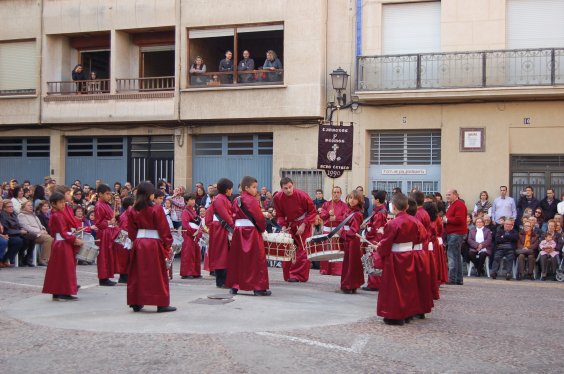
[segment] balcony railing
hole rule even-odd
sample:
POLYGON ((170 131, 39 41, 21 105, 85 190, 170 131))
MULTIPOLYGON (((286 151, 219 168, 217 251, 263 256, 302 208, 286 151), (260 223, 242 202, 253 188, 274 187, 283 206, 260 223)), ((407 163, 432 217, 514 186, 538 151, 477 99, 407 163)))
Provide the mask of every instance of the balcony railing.
POLYGON ((357 56, 357 91, 363 91, 437 89, 456 88, 516 87, 525 86, 549 86, 564 85, 564 48, 544 49, 510 50, 442 53, 371 56, 357 56))
POLYGON ((206 86, 222 86, 245 85, 271 85, 282 84, 284 80, 284 76, 283 75, 284 69, 256 69, 258 70, 253 70, 225 72, 208 72, 201 74, 190 74, 190 87, 194 88, 206 86))
POLYGON ((110 79, 101 79, 99 80, 69 81, 55 81, 47 82, 47 95, 86 95, 105 94, 110 92, 110 79))
POLYGON ((135 78, 126 78, 116 79, 117 85, 117 92, 137 92, 160 91, 170 91, 175 89, 175 76, 167 76, 165 77, 135 78))

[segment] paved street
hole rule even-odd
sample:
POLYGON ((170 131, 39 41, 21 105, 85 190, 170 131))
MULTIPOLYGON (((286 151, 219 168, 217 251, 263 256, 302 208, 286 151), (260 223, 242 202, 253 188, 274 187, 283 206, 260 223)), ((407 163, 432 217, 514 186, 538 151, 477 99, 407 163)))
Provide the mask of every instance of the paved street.
POLYGON ((564 339, 564 283, 496 280, 467 277, 464 286, 445 286, 441 288, 441 299, 426 320, 417 321, 402 327, 384 325, 375 315, 376 293, 362 292, 356 295, 337 294, 339 278, 319 275, 314 269, 309 283, 301 284, 283 283, 281 269, 270 269, 272 297, 266 298, 238 295, 231 299, 209 299, 210 295, 228 296, 226 291, 216 289, 213 278, 205 277, 201 280, 181 280, 177 275, 171 284, 172 304, 180 309, 176 313, 157 314, 154 307, 147 307, 145 312, 134 313, 125 305, 125 287, 98 287, 95 266, 78 266, 78 275, 81 289, 78 302, 52 302, 49 296, 40 294, 45 268, 1 269, 0 274, 0 363, 1 373, 111 373, 115 372, 206 373, 372 373, 391 372, 514 373, 518 372, 559 373, 563 371, 564 339))

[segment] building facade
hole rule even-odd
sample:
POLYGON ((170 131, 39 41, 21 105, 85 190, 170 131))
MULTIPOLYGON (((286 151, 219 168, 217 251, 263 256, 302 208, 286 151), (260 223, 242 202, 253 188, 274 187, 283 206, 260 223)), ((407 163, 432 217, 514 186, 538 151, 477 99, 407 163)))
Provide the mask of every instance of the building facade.
POLYGON ((38 184, 46 174, 70 184, 76 178, 92 184, 97 177, 107 182, 169 179, 176 185, 192 186, 196 182, 213 183, 221 175, 236 180, 244 174, 257 175, 260 185, 276 188, 280 176, 292 176, 299 186, 311 192, 322 186, 328 194, 332 182, 317 168, 317 125, 330 115, 332 121, 354 126, 353 170, 334 182, 347 191, 361 184, 366 190, 399 188, 436 192, 455 186, 470 205, 482 189, 495 193, 500 185, 509 185, 513 195, 529 183, 539 190, 552 186, 564 193, 564 160, 556 142, 564 133, 561 120, 564 116, 564 2, 553 0, 310 0, 231 1, 179 0, 100 0, 86 3, 72 0, 0 0, 0 93, 0 179, 29 179, 38 184), (327 103, 336 101, 329 74, 339 66, 350 74, 345 104, 339 112, 327 108, 327 103), (87 75, 71 77, 75 65, 82 64, 87 75), (254 67, 244 60, 244 50, 249 51, 254 67), (206 66, 205 72, 196 63, 199 56, 206 66), (273 51, 278 59, 267 59, 267 51, 273 51), (232 52, 231 61, 224 61, 227 49, 232 52))

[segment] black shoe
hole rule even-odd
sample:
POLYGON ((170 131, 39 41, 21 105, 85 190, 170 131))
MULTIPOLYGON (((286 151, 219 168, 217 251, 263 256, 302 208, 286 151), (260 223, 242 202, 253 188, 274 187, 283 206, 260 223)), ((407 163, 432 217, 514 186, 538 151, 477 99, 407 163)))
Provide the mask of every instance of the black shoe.
POLYGON ((109 279, 100 279, 99 281, 99 285, 102 286, 115 286, 116 284, 116 282, 112 281, 109 279))
POLYGON ((515 279, 518 281, 520 281, 525 277, 523 277, 519 274, 517 274, 515 279))
POLYGON ((225 284, 221 285, 216 285, 217 288, 223 289, 227 289, 228 287, 225 286, 225 284))
POLYGON ((176 307, 168 306, 159 306, 157 307, 157 311, 158 313, 171 312, 176 311, 177 309, 176 307))
POLYGON ((142 305, 130 305, 130 307, 134 310, 132 311, 137 312, 141 311, 144 306, 142 305))
POLYGON ((456 282, 456 285, 463 285, 463 282, 456 282))
POLYGON ((77 289, 78 291, 81 287, 81 285, 77 285, 77 289))
POLYGON ((194 277, 190 276, 182 276, 181 279, 191 279, 194 277))
POLYGON ((491 278, 495 280, 497 277, 497 273, 491 273, 491 278))
POLYGON ((409 317, 407 318, 403 321, 407 324, 409 324, 413 319, 413 317, 409 317))
POLYGON ((379 291, 379 289, 377 288, 372 288, 364 286, 363 288, 362 286, 362 290, 367 291, 379 291))
POLYGON ((38 266, 46 267, 47 265, 47 263, 43 262, 38 262, 38 266))
POLYGON ((509 280, 507 281, 511 280, 512 277, 511 274, 507 273, 505 278, 507 279, 505 280, 509 280))
POLYGON ((270 290, 261 290, 259 291, 254 291, 254 295, 257 296, 270 296, 272 294, 270 290))
POLYGON ((403 326, 405 322, 405 320, 398 320, 385 318, 384 317, 383 322, 388 325, 392 325, 403 326))
POLYGON ((288 282, 293 282, 291 283, 298 282, 299 282, 299 280, 294 278, 290 278, 289 277, 288 282))
POLYGON ((55 301, 59 301, 59 295, 57 295, 53 294, 52 296, 52 300, 55 301))
POLYGON ((215 276, 215 271, 212 271, 208 274, 211 276, 215 276))
POLYGON ((426 319, 425 314, 421 313, 423 314, 418 314, 414 316, 419 319, 425 319, 425 317, 426 319))
POLYGON ((198 276, 194 276, 191 278, 198 279, 199 279, 203 277, 200 275, 198 276))
POLYGON ((58 298, 56 298, 60 301, 75 301, 79 299, 75 296, 67 295, 58 295, 58 298))
POLYGON ((238 293, 238 289, 234 288, 231 288, 229 292, 230 294, 235 295, 238 293))
POLYGON ((128 275, 126 274, 120 274, 120 276, 118 280, 118 283, 124 283, 126 284, 128 280, 128 275))
POLYGON ((34 265, 32 261, 26 261, 25 264, 26 266, 30 267, 34 267, 37 265, 34 265))

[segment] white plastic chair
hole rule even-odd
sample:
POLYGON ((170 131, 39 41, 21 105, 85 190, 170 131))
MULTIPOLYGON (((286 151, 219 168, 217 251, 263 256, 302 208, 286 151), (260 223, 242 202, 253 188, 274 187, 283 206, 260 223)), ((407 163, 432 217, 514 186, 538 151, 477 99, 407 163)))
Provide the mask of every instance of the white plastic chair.
MULTIPOLYGON (((485 264, 484 264, 486 271, 487 276, 489 279, 490 275, 489 260, 489 256, 486 256, 485 264)), ((470 277, 472 269, 474 266, 473 262, 470 261, 468 265, 468 275, 466 276, 470 277)))

